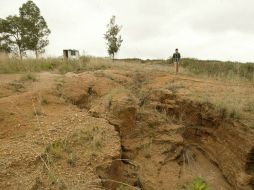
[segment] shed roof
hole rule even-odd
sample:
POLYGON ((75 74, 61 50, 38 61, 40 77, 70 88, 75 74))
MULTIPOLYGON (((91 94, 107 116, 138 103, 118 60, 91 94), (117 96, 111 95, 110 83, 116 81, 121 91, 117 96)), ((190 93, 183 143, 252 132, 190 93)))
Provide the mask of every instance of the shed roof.
POLYGON ((77 51, 79 50, 73 49, 64 49, 64 51, 77 51))

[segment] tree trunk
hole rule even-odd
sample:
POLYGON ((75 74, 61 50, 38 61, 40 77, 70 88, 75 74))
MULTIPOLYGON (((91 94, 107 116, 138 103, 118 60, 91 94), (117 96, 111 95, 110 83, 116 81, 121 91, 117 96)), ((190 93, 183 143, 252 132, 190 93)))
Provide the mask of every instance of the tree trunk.
POLYGON ((40 58, 39 57, 39 54, 37 50, 35 50, 36 59, 40 58))
POLYGON ((113 55, 113 61, 114 63, 115 56, 114 52, 113 55))
POLYGON ((19 55, 21 61, 23 59, 22 54, 21 48, 19 46, 19 55))

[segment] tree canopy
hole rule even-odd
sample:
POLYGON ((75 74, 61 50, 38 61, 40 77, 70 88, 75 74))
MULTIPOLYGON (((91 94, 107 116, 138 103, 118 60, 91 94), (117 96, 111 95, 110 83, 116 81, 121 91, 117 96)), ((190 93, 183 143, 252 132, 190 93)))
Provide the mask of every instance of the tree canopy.
POLYGON ((107 30, 105 35, 104 33, 104 38, 106 39, 107 43, 107 50, 109 55, 113 57, 114 60, 115 55, 119 50, 123 41, 121 35, 119 35, 119 33, 122 27, 117 25, 115 22, 116 18, 115 16, 112 16, 111 20, 110 18, 110 22, 107 26, 108 30, 107 30))
POLYGON ((48 38, 50 31, 45 20, 41 15, 40 10, 33 1, 29 0, 20 7, 19 11, 19 15, 9 16, 4 19, 0 19, 0 51, 18 53, 21 59, 27 50, 34 51, 38 58, 38 54, 44 52, 44 48, 49 44, 48 38))
POLYGON ((20 15, 20 19, 21 19, 24 25, 24 37, 26 45, 27 48, 35 52, 35 53, 37 57, 39 53, 43 53, 45 48, 49 43, 48 38, 47 40, 49 33, 50 35, 50 31, 45 20, 41 15, 40 10, 33 1, 29 0, 20 7, 19 11, 20 15))

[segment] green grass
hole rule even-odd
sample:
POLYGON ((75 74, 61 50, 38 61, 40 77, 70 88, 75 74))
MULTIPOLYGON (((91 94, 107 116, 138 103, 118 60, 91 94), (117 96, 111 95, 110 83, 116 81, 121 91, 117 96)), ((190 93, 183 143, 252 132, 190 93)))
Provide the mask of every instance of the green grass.
POLYGON ((192 182, 186 185, 182 188, 179 189, 181 190, 211 190, 211 188, 205 181, 205 180, 200 177, 195 177, 197 178, 194 178, 192 182))

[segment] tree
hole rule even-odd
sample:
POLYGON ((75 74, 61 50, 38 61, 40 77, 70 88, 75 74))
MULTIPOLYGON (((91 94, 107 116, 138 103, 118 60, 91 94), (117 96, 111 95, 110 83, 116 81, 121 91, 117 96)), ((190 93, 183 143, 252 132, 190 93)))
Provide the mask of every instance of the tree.
POLYGON ((0 36, 0 53, 7 53, 7 54, 11 52, 11 48, 9 44, 9 40, 7 36, 0 36))
POLYGON ((17 51, 21 59, 25 54, 27 50, 31 50, 35 52, 37 58, 40 53, 44 52, 44 48, 48 45, 49 41, 48 40, 48 36, 50 32, 46 22, 40 13, 40 9, 30 0, 29 0, 21 6, 19 10, 19 16, 9 16, 5 19, 0 19, 0 51, 4 51, 7 52, 11 51, 13 52, 17 51))
POLYGON ((0 33, 1 45, 5 50, 9 50, 16 51, 16 48, 21 59, 27 49, 26 45, 25 44, 25 40, 23 36, 23 28, 24 26, 19 16, 9 16, 5 19, 0 19, 0 33))
POLYGON ((119 35, 119 33, 122 27, 117 25, 115 22, 116 17, 114 16, 111 17, 110 22, 107 26, 108 30, 107 31, 105 35, 104 33, 104 38, 106 39, 108 48, 107 50, 110 57, 111 55, 114 61, 115 54, 119 51, 119 50, 123 41, 121 37, 121 35, 119 35))
POLYGON ((37 58, 39 54, 44 52, 45 51, 45 47, 49 44, 48 37, 51 32, 50 31, 45 20, 41 15, 40 10, 37 6, 33 1, 29 0, 21 6, 19 10, 20 18, 22 21, 24 25, 23 37, 24 37, 26 47, 30 50, 34 51, 37 58))

